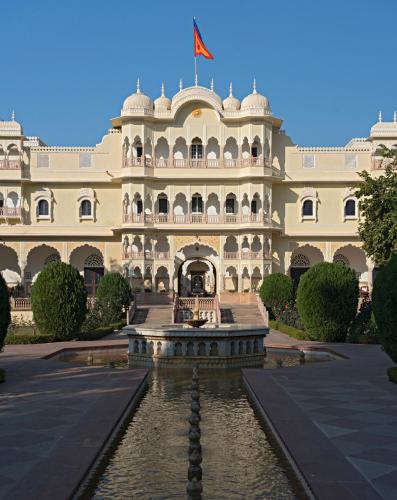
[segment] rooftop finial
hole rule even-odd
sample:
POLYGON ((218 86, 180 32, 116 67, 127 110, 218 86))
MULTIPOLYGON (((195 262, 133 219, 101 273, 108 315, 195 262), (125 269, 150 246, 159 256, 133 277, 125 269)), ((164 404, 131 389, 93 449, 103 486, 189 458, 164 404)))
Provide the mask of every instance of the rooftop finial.
POLYGON ((396 123, 397 121, 397 112, 395 111, 394 110, 393 117, 393 122, 396 123))
POLYGON ((378 122, 382 122, 382 113, 383 112, 379 111, 378 120, 378 122))
POLYGON ((15 122, 15 112, 13 109, 12 114, 11 118, 13 122, 14 120, 15 122))
POLYGON ((253 94, 256 94, 257 93, 256 86, 256 78, 254 78, 253 83, 253 94))
POLYGON ((212 77, 211 82, 211 87, 210 88, 213 93, 214 89, 214 80, 212 77))
POLYGON ((161 96, 164 97, 165 93, 165 89, 164 82, 162 82, 161 89, 161 96))
POLYGON ((179 81, 179 91, 182 91, 183 87, 182 77, 179 81))
POLYGON ((232 81, 230 81, 229 92, 229 97, 232 97, 233 95, 233 86, 232 81))
POLYGON ((136 93, 138 93, 139 95, 140 91, 140 80, 138 77, 137 82, 137 88, 136 93))
POLYGON ((195 77, 195 86, 198 86, 198 76, 196 72, 195 77))

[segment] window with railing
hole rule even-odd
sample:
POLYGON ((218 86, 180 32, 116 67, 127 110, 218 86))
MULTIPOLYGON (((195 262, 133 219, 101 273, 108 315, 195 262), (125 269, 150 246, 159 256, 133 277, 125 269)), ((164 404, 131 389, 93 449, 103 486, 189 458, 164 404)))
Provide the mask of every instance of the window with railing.
POLYGON ((203 213, 203 201, 201 196, 199 195, 194 195, 192 198, 192 213, 203 213))

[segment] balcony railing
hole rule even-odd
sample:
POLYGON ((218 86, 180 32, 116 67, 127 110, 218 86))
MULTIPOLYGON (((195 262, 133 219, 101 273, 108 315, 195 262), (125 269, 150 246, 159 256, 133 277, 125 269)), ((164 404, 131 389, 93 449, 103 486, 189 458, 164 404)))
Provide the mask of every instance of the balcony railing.
POLYGON ((197 168, 201 169, 224 168, 238 168, 254 166, 268 166, 268 162, 261 156, 259 157, 253 157, 237 159, 179 159, 175 158, 163 159, 156 159, 148 157, 132 157, 124 158, 123 163, 123 167, 144 167, 142 166, 161 168, 197 168))
POLYGON ((178 215, 180 214, 142 214, 123 214, 123 223, 136 223, 159 224, 237 224, 260 223, 270 223, 270 217, 265 214, 218 214, 214 215, 206 214, 193 213, 178 215))
POLYGON ((255 251, 247 250, 249 251, 225 252, 224 253, 224 258, 228 260, 237 260, 244 259, 253 260, 257 259, 259 260, 265 258, 269 258, 269 255, 261 251, 255 251))
POLYGON ((149 250, 138 252, 136 252, 128 250, 124 250, 123 253, 123 258, 126 259, 149 259, 166 260, 170 258, 170 253, 168 252, 149 251, 149 250))
POLYGON ((15 208, 5 207, 0 207, 0 217, 11 218, 20 218, 21 216, 21 208, 19 207, 15 208))
POLYGON ((17 298, 11 297, 10 300, 11 309, 14 311, 30 311, 31 309, 31 299, 29 298, 17 298))
POLYGON ((22 168, 22 162, 20 159, 14 160, 6 159, 2 159, 4 160, 0 160, 0 170, 6 169, 7 170, 18 170, 22 168))

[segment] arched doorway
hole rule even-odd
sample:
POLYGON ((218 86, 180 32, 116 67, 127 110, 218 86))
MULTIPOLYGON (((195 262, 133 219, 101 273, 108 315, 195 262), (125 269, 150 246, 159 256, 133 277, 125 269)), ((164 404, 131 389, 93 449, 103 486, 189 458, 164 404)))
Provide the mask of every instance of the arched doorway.
POLYGON ((88 296, 96 296, 97 288, 102 277, 104 273, 104 269, 102 256, 96 254, 92 254, 86 258, 84 262, 84 282, 87 292, 88 296))
POLYGON ((214 296, 217 291, 216 269, 213 263, 207 259, 200 257, 186 260, 178 266, 178 296, 191 296, 195 295, 204 296, 214 296))

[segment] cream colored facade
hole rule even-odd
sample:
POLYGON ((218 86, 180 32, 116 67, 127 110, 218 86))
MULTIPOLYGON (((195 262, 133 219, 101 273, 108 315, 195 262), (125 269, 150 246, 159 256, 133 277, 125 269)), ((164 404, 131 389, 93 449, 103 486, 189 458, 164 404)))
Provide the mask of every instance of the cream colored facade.
POLYGON ((24 136, 21 125, 14 119, 0 123, 0 269, 10 286, 20 285, 27 294, 34 279, 47 262, 57 259, 74 264, 84 276, 90 291, 94 293, 98 272, 118 271, 128 275, 134 288, 149 291, 176 291, 183 295, 202 289, 209 293, 255 291, 265 276, 272 272, 290 273, 295 277, 315 262, 341 260, 356 270, 362 286, 371 287, 373 263, 366 259, 357 236, 358 211, 352 188, 359 179, 358 172, 367 170, 378 176, 383 166, 378 153, 379 144, 393 146, 397 140, 397 123, 380 121, 372 127, 369 138, 352 139, 345 147, 303 148, 295 145, 281 129, 282 120, 274 116, 267 98, 254 90, 240 102, 231 94, 222 101, 212 88, 194 86, 180 90, 171 100, 162 93, 154 102, 140 91, 139 82, 137 91, 125 100, 120 116, 111 120, 112 126, 96 147, 48 147, 38 138, 24 136))

